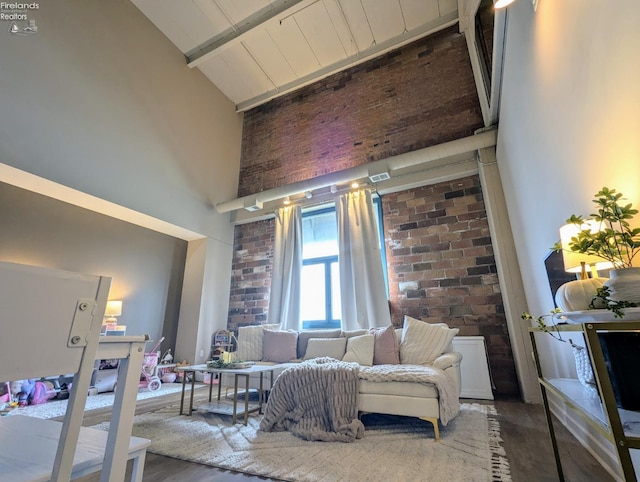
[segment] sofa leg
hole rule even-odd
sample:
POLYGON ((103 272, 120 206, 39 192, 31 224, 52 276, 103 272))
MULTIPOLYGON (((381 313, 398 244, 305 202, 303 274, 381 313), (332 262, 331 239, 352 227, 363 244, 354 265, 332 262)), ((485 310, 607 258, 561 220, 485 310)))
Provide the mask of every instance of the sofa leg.
POLYGON ((439 441, 439 431, 438 420, 437 418, 419 417, 421 419, 425 421, 429 422, 433 425, 436 443, 437 442, 439 441))

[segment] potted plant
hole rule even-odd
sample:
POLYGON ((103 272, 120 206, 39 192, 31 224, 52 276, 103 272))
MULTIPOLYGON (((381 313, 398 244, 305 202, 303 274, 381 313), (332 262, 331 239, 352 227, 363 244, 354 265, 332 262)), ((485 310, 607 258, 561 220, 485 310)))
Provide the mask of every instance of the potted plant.
MULTIPOLYGON (((606 306, 620 314, 620 308, 635 306, 640 302, 640 267, 634 267, 634 259, 640 251, 640 227, 632 227, 630 222, 639 211, 630 204, 621 203, 625 198, 614 189, 604 187, 596 193, 593 201, 596 206, 596 212, 591 214, 589 219, 585 219, 581 216, 572 215, 566 222, 582 226, 592 226, 586 229, 581 228, 569 243, 568 249, 574 252, 600 257, 611 264, 610 278, 598 292, 598 297, 606 299, 606 306)), ((563 248, 557 243, 554 247, 557 251, 563 248)))

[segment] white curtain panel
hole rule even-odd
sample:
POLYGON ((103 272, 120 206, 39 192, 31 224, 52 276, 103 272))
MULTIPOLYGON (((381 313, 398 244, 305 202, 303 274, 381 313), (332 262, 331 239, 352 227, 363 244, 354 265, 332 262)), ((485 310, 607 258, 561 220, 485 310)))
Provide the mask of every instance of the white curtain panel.
POLYGON ((271 289, 269 306, 268 319, 269 324, 281 324, 283 330, 293 329, 297 331, 301 328, 300 323, 300 296, 302 261, 302 218, 300 206, 286 206, 275 211, 275 239, 271 289))
POLYGON ((338 228, 339 256, 342 317, 342 330, 348 330, 386 326, 391 323, 385 287, 375 209, 373 204, 371 191, 367 190, 359 190, 341 195, 336 198, 336 212, 338 228))

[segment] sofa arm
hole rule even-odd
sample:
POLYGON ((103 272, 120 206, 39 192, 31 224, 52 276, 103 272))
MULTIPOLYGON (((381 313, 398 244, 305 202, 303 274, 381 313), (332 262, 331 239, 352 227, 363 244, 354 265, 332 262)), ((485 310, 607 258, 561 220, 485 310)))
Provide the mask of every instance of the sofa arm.
POLYGON ((432 362, 432 366, 444 370, 451 367, 455 367, 460 365, 462 358, 462 354, 458 352, 448 352, 443 354, 438 357, 432 362))

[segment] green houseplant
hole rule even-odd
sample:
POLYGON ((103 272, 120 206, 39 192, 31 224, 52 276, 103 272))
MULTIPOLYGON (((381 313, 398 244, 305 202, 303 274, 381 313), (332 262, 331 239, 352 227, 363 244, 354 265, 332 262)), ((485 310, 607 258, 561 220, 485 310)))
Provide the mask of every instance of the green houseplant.
POLYGON ((596 209, 587 220, 578 215, 572 215, 566 222, 580 226, 577 234, 572 237, 566 248, 556 243, 554 250, 567 249, 577 253, 596 256, 610 263, 613 268, 610 273, 610 279, 596 292, 596 299, 605 302, 600 305, 612 310, 620 317, 622 308, 637 306, 640 301, 640 269, 633 266, 635 258, 640 251, 640 227, 632 227, 630 222, 638 212, 630 203, 623 203, 625 197, 614 189, 603 187, 595 196, 594 202, 596 209))
MULTIPOLYGON (((592 220, 596 222, 599 229, 581 229, 576 236, 571 239, 569 250, 580 253, 597 256, 611 263, 615 269, 628 268, 632 267, 634 258, 640 251, 640 227, 632 228, 629 222, 639 211, 633 208, 631 203, 623 205, 619 202, 624 199, 622 194, 604 186, 595 196, 594 202, 597 208, 595 213, 590 214, 592 220)), ((587 221, 581 216, 572 215, 566 222, 582 226, 587 221)), ((561 249, 560 245, 556 244, 556 249, 561 249)))

